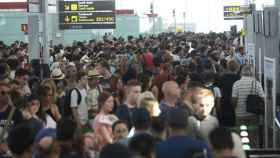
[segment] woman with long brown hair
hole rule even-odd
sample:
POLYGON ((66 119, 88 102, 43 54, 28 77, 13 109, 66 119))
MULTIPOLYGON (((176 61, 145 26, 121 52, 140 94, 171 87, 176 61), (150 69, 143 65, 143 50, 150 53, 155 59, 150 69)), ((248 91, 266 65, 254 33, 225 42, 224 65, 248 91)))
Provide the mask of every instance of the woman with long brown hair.
POLYGON ((101 138, 100 142, 102 146, 107 144, 109 143, 113 143, 113 139, 112 126, 114 122, 118 120, 118 118, 114 115, 111 114, 114 104, 114 99, 112 95, 110 93, 106 92, 101 92, 98 98, 99 112, 96 116, 93 123, 92 127, 95 132, 96 135, 101 138))
POLYGON ((45 127, 48 128, 56 128, 56 122, 58 122, 61 118, 58 108, 56 104, 54 104, 54 92, 50 86, 45 85, 41 85, 39 88, 39 92, 38 93, 40 101, 40 108, 38 112, 38 117, 45 123, 45 127))

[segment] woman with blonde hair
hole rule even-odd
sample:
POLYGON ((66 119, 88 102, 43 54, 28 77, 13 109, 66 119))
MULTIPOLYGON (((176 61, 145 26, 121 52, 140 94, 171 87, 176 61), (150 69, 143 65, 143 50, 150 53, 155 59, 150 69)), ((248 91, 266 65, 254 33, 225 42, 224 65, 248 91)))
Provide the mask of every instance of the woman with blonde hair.
POLYGON ((50 88, 52 93, 52 98, 54 104, 55 102, 55 101, 57 94, 57 90, 56 85, 53 79, 49 78, 51 79, 46 79, 41 82, 42 87, 43 86, 46 86, 50 88))
POLYGON ((137 103, 139 107, 141 107, 145 108, 149 111, 150 115, 150 116, 155 117, 159 116, 160 113, 159 104, 152 92, 148 91, 144 92, 140 95, 137 103))
POLYGON ((138 99, 137 104, 139 106, 142 100, 146 98, 150 98, 156 100, 156 98, 153 93, 149 91, 144 91, 146 92, 141 93, 138 99))
POLYGON ((159 108, 159 104, 158 101, 152 98, 145 98, 143 99, 142 99, 139 105, 140 105, 140 108, 146 108, 150 114, 151 117, 158 117, 160 113, 161 112, 159 108))

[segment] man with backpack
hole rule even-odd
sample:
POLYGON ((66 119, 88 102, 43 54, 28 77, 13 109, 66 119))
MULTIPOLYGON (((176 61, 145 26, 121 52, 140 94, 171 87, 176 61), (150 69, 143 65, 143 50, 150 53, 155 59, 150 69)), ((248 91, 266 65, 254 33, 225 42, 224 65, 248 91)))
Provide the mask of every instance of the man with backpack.
POLYGON ((81 127, 87 123, 88 119, 88 107, 86 103, 87 90, 87 86, 88 82, 86 73, 84 72, 78 72, 76 78, 75 84, 75 88, 68 90, 65 100, 65 116, 68 117, 72 117, 77 123, 78 127, 81 127))

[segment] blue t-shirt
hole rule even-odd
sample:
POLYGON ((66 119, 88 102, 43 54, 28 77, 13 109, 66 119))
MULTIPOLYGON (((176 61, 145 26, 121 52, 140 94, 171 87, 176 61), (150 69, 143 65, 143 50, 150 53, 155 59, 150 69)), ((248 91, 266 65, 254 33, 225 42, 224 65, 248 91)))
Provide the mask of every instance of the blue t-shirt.
POLYGON ((160 116, 160 119, 165 121, 166 117, 167 119, 168 112, 172 110, 172 109, 181 108, 183 108, 177 103, 175 107, 173 107, 169 106, 166 102, 162 101, 161 100, 159 107, 161 111, 159 118, 160 116))
POLYGON ((127 108, 129 107, 125 104, 118 106, 116 111, 116 115, 120 120, 125 121, 128 125, 129 129, 131 129, 133 125, 132 118, 133 112, 138 108, 127 108))
POLYGON ((168 138, 168 139, 161 142, 156 146, 156 158, 184 158, 188 152, 189 152, 192 150, 199 150, 204 151, 207 156, 207 158, 212 158, 212 154, 209 149, 205 142, 198 140, 196 140, 187 136, 176 136, 168 138))

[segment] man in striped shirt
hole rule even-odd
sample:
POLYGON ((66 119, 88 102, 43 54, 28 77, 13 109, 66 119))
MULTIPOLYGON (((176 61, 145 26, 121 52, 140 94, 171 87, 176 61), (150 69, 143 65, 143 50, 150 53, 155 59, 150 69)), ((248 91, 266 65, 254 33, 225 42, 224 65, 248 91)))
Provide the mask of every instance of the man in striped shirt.
POLYGON ((237 128, 241 125, 246 125, 250 127, 250 129, 254 129, 249 132, 249 138, 251 142, 252 147, 254 148, 258 147, 258 143, 259 141, 258 136, 258 132, 257 128, 260 123, 257 116, 251 113, 248 113, 246 109, 246 103, 248 95, 253 94, 255 94, 259 96, 264 99, 265 95, 262 87, 260 82, 256 81, 254 77, 254 70, 252 66, 250 65, 245 65, 242 70, 241 73, 241 79, 235 82, 233 86, 232 95, 232 102, 235 107, 235 110, 237 122, 237 128))
POLYGON ((246 109, 246 104, 247 96, 251 94, 256 94, 261 97, 264 98, 264 92, 260 82, 258 81, 254 78, 254 71, 252 66, 251 65, 247 65, 243 67, 241 74, 241 79, 235 82, 233 86, 232 94, 233 104, 235 105, 236 109, 236 116, 238 117, 242 117, 251 116, 252 114, 247 112, 246 109))

